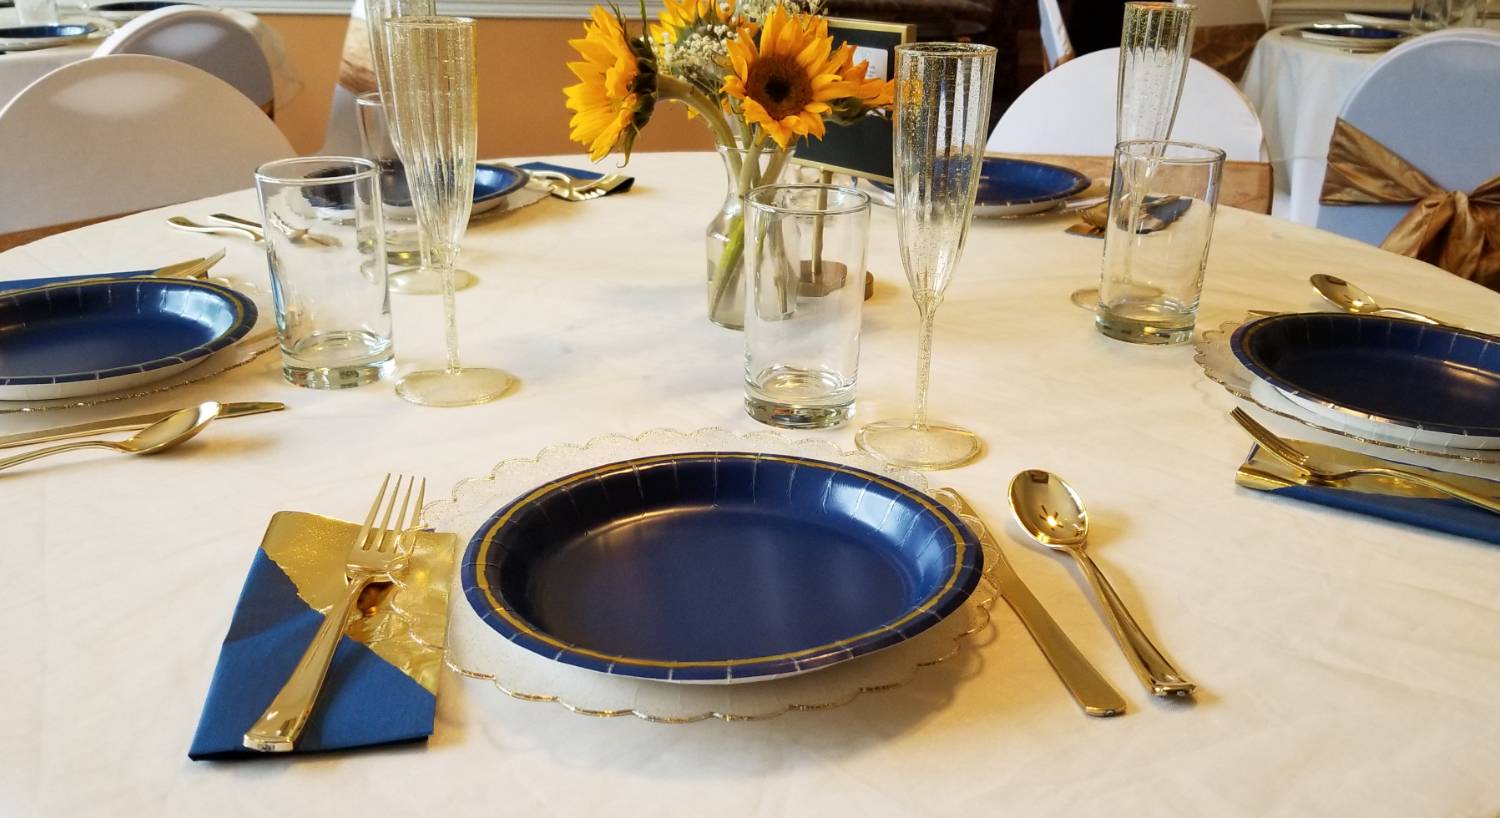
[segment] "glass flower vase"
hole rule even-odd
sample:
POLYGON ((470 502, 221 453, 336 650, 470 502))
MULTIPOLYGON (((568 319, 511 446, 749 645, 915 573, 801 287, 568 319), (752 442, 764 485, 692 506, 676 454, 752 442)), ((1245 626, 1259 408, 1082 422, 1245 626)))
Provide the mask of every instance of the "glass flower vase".
POLYGON ((717 150, 725 166, 727 190, 723 204, 706 229, 707 304, 709 321, 727 328, 741 331, 744 324, 744 196, 757 187, 778 183, 786 166, 791 151, 778 149, 774 143, 768 142, 757 148, 718 145, 717 150))

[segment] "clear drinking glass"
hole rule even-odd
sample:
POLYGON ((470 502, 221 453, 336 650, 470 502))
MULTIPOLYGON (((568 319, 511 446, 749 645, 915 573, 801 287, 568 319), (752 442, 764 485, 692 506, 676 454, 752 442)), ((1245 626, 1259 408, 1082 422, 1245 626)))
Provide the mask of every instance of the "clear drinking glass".
POLYGON ((462 367, 459 362, 454 275, 454 264, 472 207, 477 140, 477 77, 475 57, 475 23, 471 18, 403 17, 385 22, 392 88, 386 98, 424 239, 432 265, 442 278, 448 364, 444 369, 412 372, 397 384, 398 395, 413 402, 437 406, 473 405, 498 399, 514 385, 516 378, 499 369, 462 367))
POLYGON ((1411 20, 1412 27, 1420 31, 1429 31, 1452 27, 1472 27, 1484 25, 1484 19, 1486 4, 1485 0, 1414 0, 1412 7, 1411 20))
MULTIPOLYGON (((389 50, 384 25, 388 20, 406 17, 431 17, 437 14, 434 0, 364 0, 371 66, 382 100, 390 98, 389 50)), ((392 271, 390 277, 392 291, 402 294, 440 294, 443 290, 441 276, 431 265, 421 246, 421 236, 419 231, 412 242, 400 241, 387 249, 393 253, 392 262, 403 266, 392 271)), ((454 289, 464 289, 476 283, 475 277, 464 269, 454 269, 454 289)), ((391 142, 390 148, 394 152, 396 135, 393 129, 386 128, 387 135, 391 142)), ((367 109, 360 107, 362 136, 367 109)), ((391 213, 388 206, 387 219, 389 225, 391 213)), ((368 142, 365 155, 370 156, 368 142)))
POLYGON ((1143 344, 1179 344, 1191 340, 1202 288, 1204 267, 1209 249, 1225 155, 1221 149, 1188 143, 1143 140, 1121 143, 1115 153, 1096 327, 1107 337, 1143 344))
POLYGON ((384 104, 378 90, 359 95, 356 99, 362 149, 365 157, 375 163, 379 169, 383 219, 385 227, 387 261, 393 264, 410 266, 421 265, 420 233, 404 167, 395 148, 384 104))
POLYGON ((261 166, 254 174, 260 202, 284 375, 293 385, 336 390, 372 382, 391 371, 393 357, 392 330, 376 166, 367 160, 347 157, 307 157, 274 161, 261 166))
MULTIPOLYGON (((1192 45, 1196 6, 1166 2, 1129 2, 1125 4, 1117 78, 1116 142, 1169 139, 1179 107, 1192 45)), ((1077 306, 1097 312, 1100 292, 1093 287, 1074 291, 1070 299, 1077 306)))
POLYGON ((899 235, 903 264, 920 317, 916 404, 913 419, 880 421, 863 427, 855 437, 860 448, 890 463, 915 469, 941 469, 962 465, 977 456, 982 447, 978 436, 962 428, 928 422, 927 399, 934 317, 961 256, 971 218, 981 170, 996 53, 996 48, 976 44, 921 43, 898 46, 895 98, 895 190, 899 235))
POLYGON ((763 186, 745 197, 745 254, 748 279, 744 328, 746 337, 745 404, 750 417, 772 426, 801 429, 834 427, 847 421, 854 411, 870 200, 868 196, 851 188, 814 184, 763 186))
POLYGON ((16 0, 15 5, 18 24, 24 26, 49 25, 56 25, 60 23, 58 3, 54 0, 16 0))

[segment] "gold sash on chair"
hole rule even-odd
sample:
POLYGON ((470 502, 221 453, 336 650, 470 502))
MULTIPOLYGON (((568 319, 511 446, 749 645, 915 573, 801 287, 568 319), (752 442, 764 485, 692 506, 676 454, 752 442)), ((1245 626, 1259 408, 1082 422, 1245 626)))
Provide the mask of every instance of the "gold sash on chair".
POLYGON ((338 84, 355 95, 376 90, 377 86, 373 71, 366 21, 362 18, 351 15, 345 36, 338 78, 338 84))
POLYGON ((1412 204, 1411 208, 1380 244, 1383 249, 1426 261, 1458 275, 1500 291, 1500 175, 1490 178, 1470 192, 1443 190, 1419 170, 1352 124, 1339 118, 1334 129, 1320 201, 1325 204, 1412 204))

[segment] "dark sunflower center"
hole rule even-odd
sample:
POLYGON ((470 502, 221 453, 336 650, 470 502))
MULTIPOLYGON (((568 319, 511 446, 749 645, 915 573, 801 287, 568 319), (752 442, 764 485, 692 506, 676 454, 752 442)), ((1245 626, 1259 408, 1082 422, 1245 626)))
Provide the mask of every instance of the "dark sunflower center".
POLYGON ((812 85, 809 79, 791 57, 763 57, 754 63, 746 83, 747 94, 763 106, 772 117, 778 120, 801 112, 805 106, 813 101, 812 85))

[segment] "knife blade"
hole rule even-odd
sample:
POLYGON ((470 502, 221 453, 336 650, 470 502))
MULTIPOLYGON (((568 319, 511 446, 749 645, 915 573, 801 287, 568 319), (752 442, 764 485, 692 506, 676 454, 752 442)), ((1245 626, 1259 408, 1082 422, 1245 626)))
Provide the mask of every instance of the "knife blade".
MULTIPOLYGON (((141 429, 172 414, 176 410, 170 410, 109 419, 43 430, 0 436, 0 449, 55 441, 100 434, 141 429)), ((286 404, 278 402, 230 402, 222 405, 218 418, 222 419, 285 410, 286 404)))
POLYGON ((1070 693, 1087 715, 1098 717, 1116 716, 1125 712, 1126 702, 1089 662, 1061 629, 1027 587, 1005 558, 998 543, 973 508, 957 491, 950 488, 941 488, 934 495, 957 514, 981 521, 980 539, 997 557, 991 572, 1003 598, 1016 614, 1070 693))

